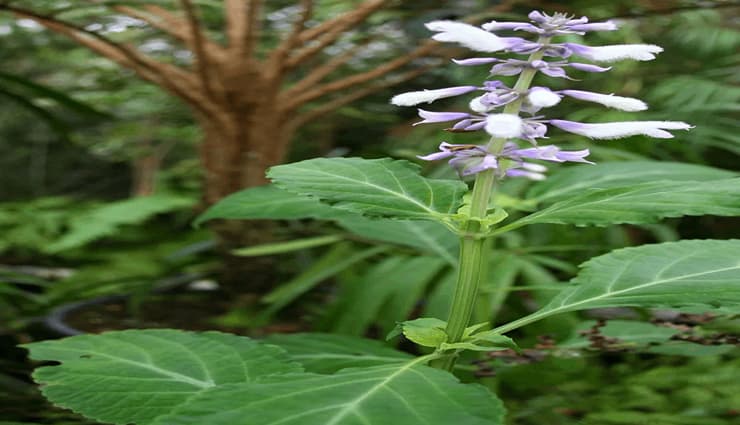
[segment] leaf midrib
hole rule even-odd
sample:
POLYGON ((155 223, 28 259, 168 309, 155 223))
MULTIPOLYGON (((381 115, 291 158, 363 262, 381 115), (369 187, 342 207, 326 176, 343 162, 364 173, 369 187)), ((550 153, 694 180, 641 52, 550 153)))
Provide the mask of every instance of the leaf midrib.
POLYGON ((172 378, 177 381, 189 384, 199 388, 210 388, 215 386, 214 381, 203 381, 172 371, 165 369, 149 363, 143 363, 95 351, 63 348, 61 347, 54 347, 54 350, 76 353, 80 353, 82 350, 86 354, 91 354, 96 355, 116 361, 149 370, 158 373, 158 374, 172 378))
POLYGON ((381 389, 399 375, 421 362, 429 360, 425 355, 409 362, 405 365, 376 384, 353 401, 346 404, 344 408, 337 413, 326 425, 334 425, 338 424, 340 420, 350 413, 366 399, 373 394, 381 389))
MULTIPOLYGON (((629 177, 623 175, 613 174, 608 174, 597 180, 591 180, 587 182, 578 182, 564 188, 548 190, 533 199, 539 202, 560 197, 571 192, 576 192, 589 189, 606 190, 615 186, 598 188, 594 185, 614 182, 624 178, 626 184, 634 183, 629 181, 629 177)), ((666 175, 667 178, 671 176, 665 172, 668 170, 647 170, 640 173, 644 177, 666 175)), ((704 182, 714 180, 720 180, 731 178, 729 173, 727 177, 717 177, 716 179, 700 180, 690 180, 686 182, 704 182)), ((647 183, 649 179, 645 179, 644 183, 647 183)), ((557 199, 553 202, 559 202, 557 199)), ((714 172, 717 170, 710 170, 714 172)))
POLYGON ((543 311, 543 313, 552 314, 560 311, 567 310, 573 307, 588 303, 593 301, 638 290, 673 281, 680 280, 687 278, 691 278, 703 275, 723 272, 726 271, 740 269, 740 264, 730 267, 708 271, 677 276, 672 278, 649 282, 616 291, 606 292, 603 294, 573 303, 565 305, 561 305, 553 309, 543 311))
MULTIPOLYGON (((314 169, 309 171, 311 171, 329 176, 333 178, 337 178, 360 184, 369 186, 377 189, 383 192, 386 192, 400 199, 408 201, 418 206, 432 215, 436 215, 440 213, 436 211, 425 204, 422 203, 416 199, 409 196, 404 196, 399 192, 394 191, 370 182, 371 181, 355 179, 336 174, 329 173, 322 170, 314 169)), ((356 201, 347 201, 351 203, 356 201)))

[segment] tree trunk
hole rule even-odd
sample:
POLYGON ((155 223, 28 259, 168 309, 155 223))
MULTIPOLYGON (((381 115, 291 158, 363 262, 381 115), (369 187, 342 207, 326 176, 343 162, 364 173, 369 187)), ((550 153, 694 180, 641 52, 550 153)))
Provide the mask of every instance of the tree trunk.
MULTIPOLYGON (((293 133, 292 129, 284 125, 282 116, 273 106, 272 102, 264 101, 243 109, 241 113, 226 112, 216 117, 198 117, 199 123, 204 132, 204 138, 200 146, 200 156, 204 172, 204 200, 206 205, 211 205, 230 194, 246 188, 267 184, 265 173, 269 167, 283 162, 293 133)), ((246 246, 269 242, 272 238, 273 223, 249 221, 225 221, 213 223, 212 228, 218 239, 218 250, 226 262, 221 278, 221 286, 230 294, 264 293, 275 283, 273 259, 267 258, 244 258, 231 255, 232 250, 246 246)))

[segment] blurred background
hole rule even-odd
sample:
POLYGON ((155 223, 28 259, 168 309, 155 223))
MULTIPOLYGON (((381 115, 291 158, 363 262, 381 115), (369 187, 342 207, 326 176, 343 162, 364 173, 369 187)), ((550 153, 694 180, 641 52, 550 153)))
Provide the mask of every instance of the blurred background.
MULTIPOLYGON (((444 134, 441 126, 410 126, 417 120, 415 108, 396 108, 387 101, 399 92, 482 83, 488 68, 455 67, 449 59, 470 56, 470 52, 430 42, 423 23, 442 18, 482 23, 493 19, 523 21, 532 9, 619 21, 620 31, 589 34, 586 44, 650 43, 666 49, 654 62, 618 62, 609 73, 576 76, 584 81, 536 80, 555 88, 577 88, 644 99, 651 108, 638 116, 567 101, 547 113, 574 121, 678 120, 697 127, 670 140, 639 138, 594 143, 553 131, 549 142, 573 149, 590 148, 593 162, 656 160, 697 164, 737 171, 740 151, 739 3, 735 1, 619 0, 558 1, 474 0, 361 1, 343 0, 188 1, 0 0, 0 423, 83 424, 85 420, 44 403, 30 379, 31 365, 17 344, 80 333, 132 328, 217 329, 256 337, 285 332, 318 331, 382 338, 398 321, 423 315, 444 317, 452 290, 456 242, 451 235, 429 233, 422 238, 414 229, 310 221, 268 222, 217 220, 193 227, 194 218, 222 198, 243 188, 265 184, 264 173, 269 166, 320 156, 394 157, 418 162, 416 155, 433 152, 440 142, 481 143, 477 134, 444 134)), ((497 388, 510 409, 509 424, 663 425, 727 425, 740 423, 740 359, 736 347, 740 321, 698 314, 619 310, 559 316, 519 331, 517 340, 533 350, 527 357, 469 359, 469 378, 497 388), (637 335, 646 343, 625 347, 618 342, 637 335), (573 350, 547 350, 557 340, 573 350)), ((495 246, 490 287, 508 287, 507 292, 485 292, 476 318, 506 321, 531 311, 575 273, 580 262, 618 247, 673 240, 739 237, 740 223, 732 218, 687 217, 650 225, 576 229, 542 224, 506 235, 495 246)), ((502 191, 512 211, 526 210, 527 181, 511 180, 502 191)), ((424 163, 424 172, 433 177, 456 178, 444 165, 424 163)), ((437 102, 434 110, 466 108, 465 99, 437 102)))

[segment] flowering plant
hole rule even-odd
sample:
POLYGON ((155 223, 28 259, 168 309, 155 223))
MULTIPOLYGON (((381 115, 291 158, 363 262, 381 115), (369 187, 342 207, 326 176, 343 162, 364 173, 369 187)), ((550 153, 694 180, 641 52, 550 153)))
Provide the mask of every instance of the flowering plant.
MULTIPOLYGON (((470 101, 470 112, 435 112, 419 110, 424 123, 454 122, 450 130, 490 134, 489 143, 470 145, 441 144, 439 152, 419 157, 423 160, 447 159, 461 176, 476 175, 472 190, 463 181, 422 178, 417 165, 390 159, 320 158, 274 167, 267 173, 275 185, 246 190, 223 200, 200 218, 322 219, 335 221, 350 231, 383 240, 393 239, 385 229, 401 232, 400 243, 412 246, 431 245, 440 229, 459 239, 457 278, 447 318, 431 317, 409 320, 398 312, 398 325, 388 337, 404 336, 430 354, 415 357, 374 341, 328 334, 305 334, 270 337, 266 342, 215 332, 193 333, 170 330, 131 330, 27 344, 33 359, 58 361, 60 365, 40 367, 34 375, 49 400, 105 423, 155 425, 205 424, 214 425, 370 425, 503 424, 504 408, 494 393, 481 385, 461 383, 453 374, 460 373, 458 359, 480 352, 520 349, 506 333, 556 314, 594 308, 631 306, 713 309, 729 314, 740 312, 740 287, 738 283, 740 240, 694 240, 620 249, 587 261, 574 279, 537 310, 512 322, 498 324, 492 311, 485 322, 470 324, 492 251, 490 245, 496 236, 531 224, 548 223, 580 226, 654 222, 662 218, 699 214, 736 215, 740 212, 740 187, 736 173, 704 167, 652 162, 575 166, 535 185, 524 215, 491 195, 501 179, 519 177, 544 180, 546 168, 535 161, 588 163, 589 150, 565 151, 554 145, 540 145, 550 126, 597 140, 642 135, 659 138, 673 137, 667 130, 688 130, 688 123, 667 121, 638 121, 607 123, 585 123, 545 118, 539 111, 558 104, 564 96, 627 111, 643 111, 647 106, 637 99, 575 90, 556 90, 531 85, 536 74, 569 79, 567 72, 606 72, 609 68, 569 60, 574 56, 601 63, 625 59, 652 60, 660 47, 640 44, 592 47, 575 43, 553 43, 557 36, 616 30, 614 22, 590 23, 588 19, 531 12, 531 22, 488 22, 480 28, 459 22, 437 21, 427 24, 437 41, 457 43, 476 51, 526 54, 528 59, 473 58, 456 61, 461 66, 492 64, 491 75, 519 75, 512 89, 500 81, 402 94, 393 98, 393 104, 408 106, 475 92, 484 92, 470 101), (500 31, 520 31, 537 35, 537 41, 494 35, 500 31)), ((503 298, 508 288, 493 288, 503 298)))

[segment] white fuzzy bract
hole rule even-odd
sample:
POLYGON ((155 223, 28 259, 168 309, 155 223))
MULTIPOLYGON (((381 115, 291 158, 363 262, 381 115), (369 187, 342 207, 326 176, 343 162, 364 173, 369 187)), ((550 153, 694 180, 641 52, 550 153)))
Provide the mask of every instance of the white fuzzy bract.
POLYGON ((550 120, 551 124, 566 131, 588 137, 592 139, 615 139, 639 135, 643 135, 658 138, 673 138, 674 136, 666 130, 687 130, 693 127, 688 124, 683 122, 665 121, 641 121, 619 122, 590 124, 561 120, 550 120))
POLYGON ((480 113, 484 113, 488 112, 491 108, 491 107, 484 104, 481 100, 485 95, 474 98, 470 101, 469 105, 470 109, 476 112, 480 113))
POLYGON ((471 86, 460 86, 441 89, 409 92, 403 93, 395 96, 391 99, 391 103, 398 106, 411 106, 426 102, 427 103, 431 103, 439 99, 444 98, 451 97, 466 93, 477 89, 477 87, 471 86))
POLYGON ((541 108, 554 106, 560 102, 561 98, 559 95, 544 87, 534 87, 529 90, 527 97, 530 104, 537 107, 541 108))
POLYGON ((616 96, 612 94, 603 94, 577 90, 562 90, 560 93, 567 96, 586 101, 597 103, 612 108, 624 111, 639 111, 646 110, 648 107, 644 102, 638 99, 628 97, 616 96))
POLYGON ((468 24, 452 21, 433 21, 425 24, 428 29, 437 33, 431 38, 441 42, 452 42, 457 43, 472 50, 483 52, 494 52, 506 49, 509 45, 506 40, 482 29, 468 24))
POLYGON ((518 116, 513 114, 491 114, 486 119, 485 131, 494 137, 505 138, 515 138, 520 137, 522 133, 523 123, 522 119, 518 116))
POLYGON ((656 55, 664 50, 659 46, 648 44, 634 44, 616 45, 598 46, 594 47, 579 45, 571 43, 564 44, 569 47, 576 55, 598 62, 610 62, 628 59, 643 61, 647 61, 655 59, 656 55))

